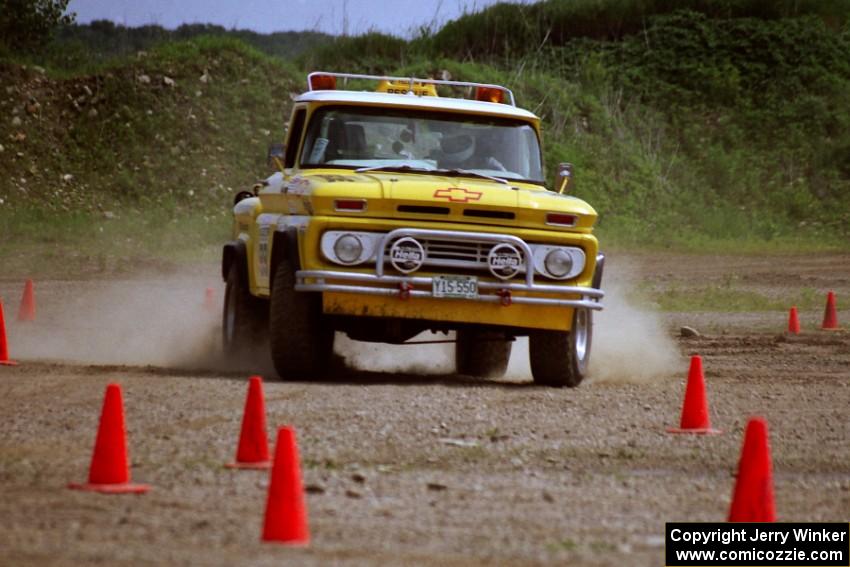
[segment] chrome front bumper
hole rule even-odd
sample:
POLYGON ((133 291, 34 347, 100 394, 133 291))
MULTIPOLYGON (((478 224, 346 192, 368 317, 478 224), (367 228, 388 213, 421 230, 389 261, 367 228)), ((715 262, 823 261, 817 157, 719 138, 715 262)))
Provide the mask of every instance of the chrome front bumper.
POLYGON ((518 237, 508 235, 442 230, 414 229, 404 228, 394 230, 384 235, 376 251, 374 274, 331 270, 297 270, 296 275, 295 291, 314 292, 339 292, 396 297, 401 299, 418 298, 433 298, 433 278, 429 276, 410 276, 388 275, 384 273, 384 262, 387 246, 396 239, 404 237, 439 238, 449 238, 464 241, 481 241, 511 244, 522 250, 525 261, 523 283, 504 281, 478 281, 479 295, 471 298, 442 298, 438 299, 500 303, 506 306, 512 303, 566 307, 600 310, 604 307, 599 301, 604 295, 603 290, 587 287, 565 286, 535 283, 531 249, 527 243, 518 237), (528 293, 542 296, 515 296, 514 292, 528 293), (576 295, 582 296, 578 299, 564 297, 576 295), (334 284, 326 281, 334 279, 334 284))

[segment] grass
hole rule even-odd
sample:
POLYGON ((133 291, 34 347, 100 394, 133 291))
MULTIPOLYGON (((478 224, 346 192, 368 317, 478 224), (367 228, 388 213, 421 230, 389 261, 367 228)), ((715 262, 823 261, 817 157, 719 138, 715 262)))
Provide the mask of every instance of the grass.
POLYGON ((58 212, 82 211, 99 212, 121 208, 140 210, 173 210, 176 215, 202 213, 210 215, 228 208, 234 192, 249 187, 266 172, 265 155, 268 144, 282 139, 290 91, 297 89, 294 70, 231 39, 199 38, 190 42, 163 45, 143 58, 131 58, 73 78, 56 78, 0 62, 0 78, 21 86, 16 91, 0 93, 5 105, 16 109, 19 124, 0 121, 0 139, 11 140, 0 160, 0 209, 38 208, 58 212), (28 100, 38 100, 38 108, 28 104, 28 100))
POLYGON ((574 551, 578 549, 578 544, 573 540, 568 538, 549 545, 550 551, 574 551))
POLYGON ((26 209, 13 212, 0 212, 0 231, 5 235, 0 244, 0 255, 4 260, 4 277, 73 277, 77 276, 125 274, 146 270, 167 271, 179 266, 215 263, 219 259, 221 243, 229 237, 226 211, 214 217, 201 214, 176 215, 171 211, 158 209, 118 211, 109 219, 102 214, 78 212, 55 213, 37 209, 26 209))
POLYGON ((603 219, 595 232, 605 251, 677 251, 691 253, 697 255, 705 254, 752 255, 776 255, 822 253, 839 253, 848 251, 847 241, 842 235, 823 231, 791 235, 779 235, 768 239, 752 237, 748 238, 730 235, 713 236, 694 230, 663 228, 653 231, 647 228, 635 225, 633 221, 603 219))
POLYGON ((140 268, 169 269, 178 264, 217 261, 221 243, 228 239, 233 194, 249 187, 266 172, 265 153, 268 144, 283 138, 285 112, 296 83, 294 70, 230 38, 199 37, 189 42, 164 44, 142 57, 133 56, 74 73, 64 69, 43 71, 0 60, 0 82, 16 86, 0 91, 0 101, 19 119, 0 121, 0 234, 0 251, 6 276, 58 276, 131 272, 140 268))
POLYGON ((650 305, 661 311, 670 312, 738 312, 787 311, 790 306, 795 305, 801 310, 816 310, 823 306, 823 294, 811 288, 803 288, 795 293, 773 296, 744 288, 728 280, 724 283, 692 288, 680 288, 677 284, 661 287, 644 286, 633 293, 632 298, 638 304, 650 305))
POLYGON ((850 13, 850 3, 845 0, 776 0, 769 2, 758 0, 726 0, 722 2, 706 0, 547 0, 527 4, 499 3, 485 10, 470 14, 448 23, 440 30, 425 30, 412 46, 430 55, 441 54, 460 58, 514 58, 525 53, 537 51, 548 45, 563 45, 577 39, 618 40, 645 32, 649 20, 676 10, 686 9, 712 19, 735 19, 752 18, 764 21, 815 16, 838 28, 845 24, 850 13))
POLYGON ((614 544, 609 541, 599 540, 595 540, 588 543, 588 548, 592 551, 596 553, 609 553, 617 551, 618 547, 614 544))

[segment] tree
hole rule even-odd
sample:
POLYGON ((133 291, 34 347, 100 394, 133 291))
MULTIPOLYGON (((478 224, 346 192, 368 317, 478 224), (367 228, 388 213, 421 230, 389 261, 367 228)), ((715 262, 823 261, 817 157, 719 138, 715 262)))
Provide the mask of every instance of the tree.
POLYGON ((57 27, 74 23, 75 13, 65 13, 70 0, 0 0, 0 44, 14 52, 36 52, 44 48, 50 41, 57 27))

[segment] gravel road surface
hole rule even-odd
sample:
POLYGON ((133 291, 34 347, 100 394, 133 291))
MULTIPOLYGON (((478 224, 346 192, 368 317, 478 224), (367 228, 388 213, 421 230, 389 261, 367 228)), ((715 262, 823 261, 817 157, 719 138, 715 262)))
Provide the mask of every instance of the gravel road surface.
MULTIPOLYGON (((0 565, 15 565, 662 565, 664 521, 721 521, 726 519, 746 418, 762 414, 769 422, 778 516, 783 521, 850 521, 850 333, 817 331, 822 311, 801 313, 803 334, 785 336, 786 313, 680 313, 659 316, 629 307, 622 292, 637 282, 695 288, 737 273, 743 287, 779 297, 800 286, 836 291, 840 303, 850 305, 850 256, 750 257, 635 255, 610 261, 611 309, 597 320, 593 378, 576 389, 550 389, 531 385, 520 342, 508 376, 496 381, 454 375, 447 347, 377 347, 341 340, 340 355, 348 361, 320 382, 281 383, 264 364, 222 360, 217 348, 217 313, 203 308, 204 288, 212 285, 219 300, 222 290, 213 265, 188 273, 110 280, 36 281, 37 321, 25 324, 14 321, 23 279, 0 279, 12 356, 21 362, 18 367, 0 367, 0 565), (235 453, 248 374, 264 374, 270 439, 273 425, 291 424, 297 429, 313 543, 304 550, 259 543, 269 473, 224 469, 235 453), (66 490, 67 483, 85 481, 105 386, 112 381, 123 385, 133 480, 154 485, 147 496, 109 496, 66 490), (725 433, 709 437, 666 434, 678 422, 689 355, 703 355, 713 425, 725 433), (685 323, 700 329, 701 336, 682 339, 677 331, 685 323)), ((850 312, 841 309, 838 321, 850 327, 850 312)))

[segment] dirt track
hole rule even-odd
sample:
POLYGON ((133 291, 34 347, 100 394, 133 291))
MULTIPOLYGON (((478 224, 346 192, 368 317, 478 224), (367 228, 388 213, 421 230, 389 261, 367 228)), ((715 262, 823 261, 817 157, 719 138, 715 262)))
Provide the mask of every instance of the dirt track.
MULTIPOLYGON (((248 369, 223 365, 211 351, 215 315, 202 312, 202 287, 215 273, 211 270, 166 283, 154 278, 108 286, 95 282, 38 282, 39 320, 29 327, 9 322, 12 354, 22 359, 19 368, 0 368, 0 409, 4 429, 0 442, 0 565, 138 564, 353 564, 468 565, 517 564, 662 565, 664 521, 716 521, 725 519, 746 416, 764 414, 770 423, 778 514, 783 521, 850 521, 850 334, 813 331, 822 313, 803 313, 804 335, 784 337, 785 313, 668 314, 663 321, 664 336, 651 347, 673 344, 674 364, 657 366, 665 357, 624 341, 605 344, 599 336, 630 328, 625 317, 600 323, 597 329, 603 376, 570 391, 534 387, 518 369, 503 381, 475 380, 442 372, 444 368, 417 361, 404 372, 349 371, 336 373, 328 383, 282 383, 269 379, 265 383, 269 424, 292 423, 298 430, 313 541, 307 550, 259 544, 267 474, 223 469, 235 449, 248 369), (134 480, 155 485, 147 496, 102 496, 66 490, 66 483, 85 479, 105 384, 119 380, 124 388, 134 480), (673 436, 664 431, 678 421, 687 357, 696 352, 704 357, 713 424, 726 433, 711 437, 673 436), (151 328, 163 315, 145 307, 156 301, 175 314, 167 329, 151 328), (684 322, 700 327, 702 337, 670 340, 684 322), (626 359, 613 364, 618 348, 626 359), (147 340, 134 343, 132 330, 147 340), (125 323, 110 329, 109 319, 125 323), (126 361, 127 347, 137 355, 126 361)), ((796 285, 835 290, 845 307, 850 301, 850 256, 804 258, 687 257, 633 258, 639 276, 661 284, 698 285, 729 273, 748 273, 745 285, 779 295, 796 285)), ((9 321, 21 289, 18 280, 0 281, 9 321)), ((614 259, 611 281, 628 271, 614 259)), ((850 312, 842 310, 838 320, 850 325, 850 312)))

